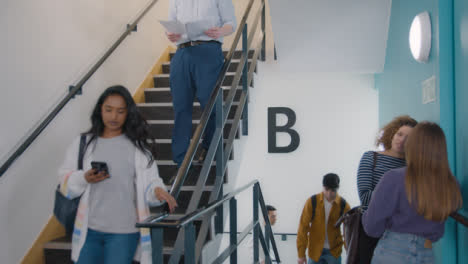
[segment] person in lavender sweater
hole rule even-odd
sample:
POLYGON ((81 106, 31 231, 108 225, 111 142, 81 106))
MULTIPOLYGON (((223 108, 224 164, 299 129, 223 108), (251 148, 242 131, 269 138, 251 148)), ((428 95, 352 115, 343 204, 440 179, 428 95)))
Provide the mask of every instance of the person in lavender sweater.
MULTIPOLYGON (((361 208, 365 211, 369 204, 375 187, 379 182, 384 173, 392 169, 404 167, 406 165, 404 145, 409 134, 413 127, 417 125, 417 121, 406 115, 395 117, 392 121, 385 125, 381 130, 381 135, 377 140, 377 145, 383 145, 384 151, 380 152, 368 151, 364 153, 360 161, 357 177, 357 181, 359 196, 361 203, 361 208)), ((369 237, 364 231, 361 224, 359 232, 359 240, 358 244, 359 256, 359 264, 369 264, 372 258, 373 252, 378 242, 378 238, 369 237)))
POLYGON ((459 186, 449 167, 447 155, 445 136, 442 130, 436 123, 422 122, 416 126, 408 137, 405 147, 406 153, 407 167, 391 170, 385 173, 375 189, 367 211, 363 215, 362 221, 365 232, 371 237, 381 237, 374 252, 372 263, 378 264, 383 263, 434 263, 432 248, 432 243, 440 239, 444 232, 444 222, 450 214, 462 207, 462 199, 459 186))

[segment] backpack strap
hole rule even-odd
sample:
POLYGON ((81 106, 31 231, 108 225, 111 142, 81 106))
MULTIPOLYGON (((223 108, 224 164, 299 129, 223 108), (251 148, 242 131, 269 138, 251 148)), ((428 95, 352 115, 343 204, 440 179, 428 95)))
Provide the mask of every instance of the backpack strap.
POLYGON ((376 166, 377 160, 377 152, 373 151, 373 161, 372 172, 374 172, 376 166))
POLYGON ((340 217, 343 215, 345 207, 347 202, 346 201, 343 197, 341 197, 340 204, 340 217))
POLYGON ((78 170, 82 170, 83 168, 83 164, 84 152, 86 145, 86 134, 81 134, 80 141, 79 149, 78 160, 78 170))
POLYGON ((312 207, 312 215, 311 222, 312 222, 315 216, 315 213, 317 205, 317 199, 316 195, 314 195, 311 197, 312 207))

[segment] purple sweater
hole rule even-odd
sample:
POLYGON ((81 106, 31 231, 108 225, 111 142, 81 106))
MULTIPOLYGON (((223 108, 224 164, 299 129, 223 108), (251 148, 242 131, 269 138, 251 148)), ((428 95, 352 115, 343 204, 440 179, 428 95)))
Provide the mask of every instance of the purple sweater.
POLYGON ((437 222, 426 220, 423 216, 419 215, 415 209, 409 205, 405 189, 405 181, 406 167, 386 171, 374 190, 368 210, 364 213, 362 221, 364 229, 369 236, 375 237, 379 237, 387 230, 399 233, 406 233, 421 236, 434 242, 440 239, 444 232, 444 222, 437 222))

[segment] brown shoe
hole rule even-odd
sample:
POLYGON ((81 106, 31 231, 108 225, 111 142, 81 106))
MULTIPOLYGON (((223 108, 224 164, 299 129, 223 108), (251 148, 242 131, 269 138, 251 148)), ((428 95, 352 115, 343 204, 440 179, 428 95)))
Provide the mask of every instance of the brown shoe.
POLYGON ((174 182, 177 176, 177 170, 172 177, 171 175, 171 178, 169 179, 167 184, 170 185, 172 185, 174 182))
POLYGON ((208 150, 208 149, 202 147, 199 154, 198 158, 198 162, 201 163, 203 163, 206 157, 208 150))

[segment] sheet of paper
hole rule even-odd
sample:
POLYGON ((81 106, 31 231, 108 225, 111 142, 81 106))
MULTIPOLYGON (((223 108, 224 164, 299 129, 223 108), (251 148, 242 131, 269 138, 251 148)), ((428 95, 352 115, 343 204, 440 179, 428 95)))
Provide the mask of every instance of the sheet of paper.
POLYGON ((186 34, 186 28, 184 24, 178 21, 168 21, 160 20, 159 22, 163 25, 167 32, 178 34, 186 34))
POLYGON ((188 38, 193 40, 200 36, 204 34, 205 31, 213 27, 214 26, 212 21, 208 20, 200 20, 198 21, 190 22, 185 25, 185 26, 187 33, 188 38))

